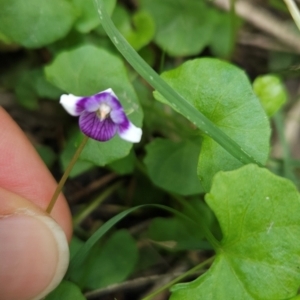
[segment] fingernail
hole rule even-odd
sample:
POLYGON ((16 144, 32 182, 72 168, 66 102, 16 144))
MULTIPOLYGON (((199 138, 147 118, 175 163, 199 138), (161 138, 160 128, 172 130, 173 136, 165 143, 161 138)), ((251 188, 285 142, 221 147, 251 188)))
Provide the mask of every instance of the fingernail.
POLYGON ((27 211, 24 213, 18 213, 7 216, 0 216, 0 291, 1 299, 10 300, 20 299, 29 300, 38 300, 46 295, 57 286, 62 279, 67 269, 69 258, 69 253, 67 241, 64 233, 54 220, 47 216, 39 215, 27 211))

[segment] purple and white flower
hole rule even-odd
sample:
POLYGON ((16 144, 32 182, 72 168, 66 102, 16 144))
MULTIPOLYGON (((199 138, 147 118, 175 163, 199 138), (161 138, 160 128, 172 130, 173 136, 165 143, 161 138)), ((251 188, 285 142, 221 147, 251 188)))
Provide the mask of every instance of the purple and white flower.
POLYGON ((60 102, 69 114, 75 116, 79 116, 79 127, 84 134, 93 139, 100 141, 107 141, 114 137, 114 135, 118 133, 121 138, 132 143, 137 143, 141 140, 142 130, 130 122, 125 113, 121 104, 112 89, 108 89, 94 95, 86 97, 79 97, 71 94, 67 95, 65 94, 60 97, 60 102))

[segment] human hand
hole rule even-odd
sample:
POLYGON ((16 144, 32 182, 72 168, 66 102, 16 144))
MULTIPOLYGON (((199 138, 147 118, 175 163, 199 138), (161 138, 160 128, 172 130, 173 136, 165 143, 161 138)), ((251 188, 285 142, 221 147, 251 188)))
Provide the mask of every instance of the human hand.
POLYGON ((56 187, 55 181, 24 134, 6 112, 0 107, 0 300, 27 300, 40 299, 47 294, 60 282, 64 275, 69 261, 69 252, 67 242, 71 237, 72 230, 70 212, 64 197, 60 196, 51 214, 53 219, 44 212, 56 187))

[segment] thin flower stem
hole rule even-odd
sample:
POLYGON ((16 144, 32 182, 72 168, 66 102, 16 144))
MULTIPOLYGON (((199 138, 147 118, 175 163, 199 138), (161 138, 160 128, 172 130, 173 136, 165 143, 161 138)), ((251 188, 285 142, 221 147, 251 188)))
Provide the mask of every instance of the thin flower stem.
POLYGON ((89 138, 86 136, 85 136, 80 144, 77 149, 68 166, 61 179, 58 184, 56 189, 46 210, 46 212, 50 214, 64 185, 72 169, 79 157, 81 153, 89 138))
POLYGON ((211 263, 212 263, 215 258, 215 256, 213 256, 201 263, 196 266, 183 274, 179 276, 165 285, 161 287, 149 295, 142 299, 143 300, 149 300, 153 298, 155 296, 167 289, 168 289, 175 284, 181 281, 185 278, 191 275, 199 270, 204 268, 207 265, 211 263))
POLYGON ((294 20, 294 21, 300 31, 300 13, 298 8, 294 0, 284 0, 289 11, 294 20))

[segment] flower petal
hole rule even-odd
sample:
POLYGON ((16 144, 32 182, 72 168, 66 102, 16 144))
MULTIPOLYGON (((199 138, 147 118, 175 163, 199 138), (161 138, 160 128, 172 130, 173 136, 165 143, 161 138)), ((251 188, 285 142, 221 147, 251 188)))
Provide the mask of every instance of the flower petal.
POLYGON ((96 140, 101 141, 105 141, 109 140, 116 134, 117 130, 117 125, 109 118, 104 119, 106 120, 101 121, 95 112, 87 112, 85 111, 80 115, 79 120, 79 126, 82 132, 89 137, 96 140))
POLYGON ((69 94, 70 95, 63 94, 60 98, 60 102, 65 109, 68 113, 74 116, 77 116, 81 114, 83 110, 78 109, 77 103, 84 99, 83 97, 73 96, 75 95, 69 94))
POLYGON ((93 112, 97 111, 101 103, 106 103, 112 110, 122 108, 122 107, 117 97, 114 93, 112 89, 108 89, 101 92, 91 96, 82 98, 77 104, 79 110, 83 111, 84 110, 89 112, 93 112))
POLYGON ((126 128, 129 126, 129 121, 124 111, 123 112, 123 108, 119 108, 121 109, 115 109, 111 111, 110 116, 113 121, 115 124, 119 124, 126 128))
POLYGON ((118 132, 119 136, 123 139, 130 142, 135 143, 136 143, 140 142, 142 134, 142 129, 137 127, 129 121, 128 122, 127 126, 121 125, 119 125, 118 132))

